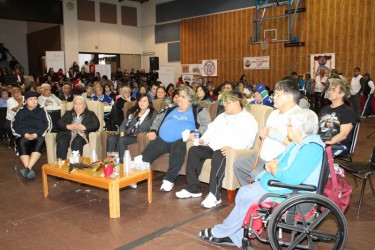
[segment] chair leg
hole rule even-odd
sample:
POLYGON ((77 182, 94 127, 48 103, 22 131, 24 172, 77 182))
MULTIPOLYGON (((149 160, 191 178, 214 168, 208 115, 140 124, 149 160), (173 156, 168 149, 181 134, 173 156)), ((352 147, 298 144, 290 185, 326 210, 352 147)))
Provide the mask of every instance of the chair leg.
POLYGON ((357 180, 356 176, 353 175, 354 180, 355 184, 356 189, 358 187, 357 180))
POLYGON ((364 195, 365 187, 367 179, 367 175, 364 176, 366 177, 364 177, 361 191, 360 196, 359 203, 357 211, 357 216, 359 215, 362 202, 363 197, 364 195))
POLYGON ((17 165, 18 157, 19 156, 15 155, 14 162, 14 169, 16 173, 17 171, 17 165))
POLYGON ((370 184, 371 189, 373 194, 374 197, 375 195, 375 190, 373 184, 372 185, 371 175, 368 176, 368 177, 370 184))
POLYGON ((233 203, 235 195, 235 191, 237 190, 227 190, 227 197, 228 203, 233 203))

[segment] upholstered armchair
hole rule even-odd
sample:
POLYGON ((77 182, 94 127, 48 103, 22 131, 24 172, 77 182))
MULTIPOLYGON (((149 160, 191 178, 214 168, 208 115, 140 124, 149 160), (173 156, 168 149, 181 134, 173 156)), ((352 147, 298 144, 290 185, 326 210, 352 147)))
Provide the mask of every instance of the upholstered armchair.
MULTIPOLYGON (((102 157, 102 152, 100 140, 100 133, 103 129, 104 125, 104 106, 101 102, 86 100, 88 109, 94 112, 97 116, 100 122, 100 126, 98 132, 93 132, 89 134, 89 143, 84 146, 83 151, 83 156, 90 157, 92 149, 95 149, 100 160, 102 157)), ((47 156, 49 164, 50 163, 56 162, 56 137, 57 133, 47 133, 45 137, 47 152, 47 156)), ((62 117, 67 110, 71 110, 73 107, 73 102, 67 102, 61 104, 61 115, 62 117)), ((71 153, 69 148, 67 156, 71 153)))

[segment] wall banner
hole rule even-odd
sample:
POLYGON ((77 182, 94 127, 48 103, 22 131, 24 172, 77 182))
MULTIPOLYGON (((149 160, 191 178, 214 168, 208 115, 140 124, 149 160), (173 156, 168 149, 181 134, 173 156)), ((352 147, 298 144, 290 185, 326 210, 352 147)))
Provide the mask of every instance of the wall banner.
POLYGON ((268 56, 263 56, 259 57, 245 57, 243 58, 244 70, 250 70, 265 69, 269 69, 269 65, 270 57, 268 56))

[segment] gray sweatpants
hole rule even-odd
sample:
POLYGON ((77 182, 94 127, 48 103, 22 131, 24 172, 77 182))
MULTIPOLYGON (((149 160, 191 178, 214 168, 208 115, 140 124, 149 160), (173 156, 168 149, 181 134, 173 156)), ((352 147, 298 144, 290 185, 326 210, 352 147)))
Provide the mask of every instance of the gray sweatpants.
POLYGON ((255 170, 253 170, 254 164, 256 160, 257 155, 257 151, 247 155, 242 156, 234 162, 234 171, 237 178, 241 186, 245 186, 245 185, 249 184, 250 179, 254 179, 258 173, 262 171, 265 163, 260 157, 259 159, 255 170))

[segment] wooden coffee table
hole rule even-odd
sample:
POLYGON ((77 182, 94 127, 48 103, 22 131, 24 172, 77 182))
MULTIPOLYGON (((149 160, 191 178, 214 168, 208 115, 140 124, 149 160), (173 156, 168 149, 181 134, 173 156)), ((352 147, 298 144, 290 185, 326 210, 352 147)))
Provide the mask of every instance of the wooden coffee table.
POLYGON ((120 218, 120 197, 119 193, 120 189, 130 185, 144 180, 148 180, 148 203, 152 202, 152 170, 140 171, 135 170, 127 176, 123 173, 123 167, 121 163, 120 168, 120 176, 114 179, 101 177, 102 170, 96 171, 90 168, 82 170, 78 169, 70 173, 68 172, 69 168, 67 164, 61 167, 51 163, 42 165, 42 176, 44 197, 48 197, 48 187, 47 176, 49 175, 76 182, 96 187, 103 188, 108 190, 109 204, 109 212, 110 218, 120 218))

